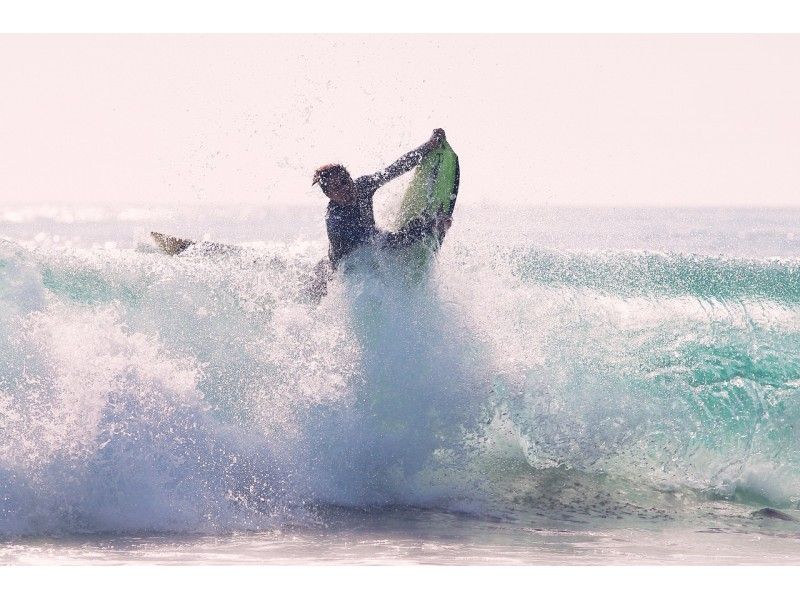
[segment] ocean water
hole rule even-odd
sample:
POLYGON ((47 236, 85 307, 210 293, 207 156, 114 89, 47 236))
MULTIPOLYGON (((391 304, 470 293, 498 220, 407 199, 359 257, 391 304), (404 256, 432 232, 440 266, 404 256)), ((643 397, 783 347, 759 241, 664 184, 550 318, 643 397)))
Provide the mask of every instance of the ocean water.
POLYGON ((443 247, 425 275, 415 282, 400 256, 363 250, 331 282, 328 295, 317 305, 305 294, 311 270, 326 249, 322 206, 175 208, 0 206, 0 563, 800 563, 800 210, 513 208, 463 203, 443 247), (157 253, 147 238, 150 229, 242 247, 219 255, 194 248, 178 258, 157 253))

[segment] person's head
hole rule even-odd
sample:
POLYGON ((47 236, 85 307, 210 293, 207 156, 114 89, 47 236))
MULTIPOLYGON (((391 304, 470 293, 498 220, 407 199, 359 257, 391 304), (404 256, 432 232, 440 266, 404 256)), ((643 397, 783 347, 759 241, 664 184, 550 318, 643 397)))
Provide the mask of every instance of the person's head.
POLYGON ((339 164, 330 164, 318 168, 315 172, 312 185, 319 184, 324 194, 332 200, 338 203, 346 204, 354 201, 354 183, 349 173, 345 167, 339 164))

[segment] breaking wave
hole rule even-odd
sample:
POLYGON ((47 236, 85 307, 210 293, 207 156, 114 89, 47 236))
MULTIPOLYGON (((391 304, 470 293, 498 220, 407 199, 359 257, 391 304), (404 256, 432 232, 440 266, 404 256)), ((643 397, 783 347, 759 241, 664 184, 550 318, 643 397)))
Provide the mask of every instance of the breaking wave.
POLYGON ((34 250, 0 242, 0 535, 144 530, 193 532, 270 528, 284 523, 320 521, 329 505, 363 508, 395 505, 506 513, 563 509, 582 501, 588 513, 608 494, 639 495, 642 510, 678 493, 703 499, 795 507, 800 498, 800 261, 717 258, 648 252, 586 252, 446 244, 424 282, 407 283, 401 257, 363 252, 332 280, 328 295, 316 306, 303 292, 317 254, 308 245, 288 243, 217 256, 195 252, 175 259, 146 250, 50 248, 34 250), (594 492, 571 497, 567 489, 577 484, 594 492))

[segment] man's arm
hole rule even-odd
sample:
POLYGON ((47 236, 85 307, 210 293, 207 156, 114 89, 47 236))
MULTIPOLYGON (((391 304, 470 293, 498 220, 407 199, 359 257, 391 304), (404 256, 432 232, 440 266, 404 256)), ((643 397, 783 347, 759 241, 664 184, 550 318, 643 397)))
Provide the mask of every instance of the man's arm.
POLYGON ((327 293, 327 283, 332 277, 336 265, 326 258, 319 261, 314 268, 312 274, 307 278, 305 286, 305 293, 308 299, 314 304, 318 304, 327 293))
POLYGON ((409 171, 420 163, 424 157, 433 150, 440 146, 445 139, 445 133, 443 129, 435 129, 430 139, 419 147, 403 155, 396 161, 384 169, 374 174, 369 177, 376 187, 380 187, 395 178, 409 171))
POLYGON ((383 247, 398 248, 406 247, 430 234, 436 233, 440 242, 452 223, 452 218, 441 215, 436 216, 418 217, 413 219, 405 226, 400 230, 396 232, 383 232, 382 243, 383 247))

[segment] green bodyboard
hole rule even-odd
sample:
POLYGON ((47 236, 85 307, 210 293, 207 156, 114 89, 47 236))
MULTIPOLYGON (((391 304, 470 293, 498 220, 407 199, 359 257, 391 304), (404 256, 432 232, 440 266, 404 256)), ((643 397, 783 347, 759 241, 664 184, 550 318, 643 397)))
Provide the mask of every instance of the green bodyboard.
MULTIPOLYGON (((395 229, 400 230, 413 219, 419 217, 452 217, 458 191, 460 175, 458 157, 445 140, 442 145, 428 154, 416 168, 411 182, 403 198, 395 223, 395 229)), ((444 233, 432 235, 437 246, 443 241, 444 233)))
MULTIPOLYGON (((426 219, 433 218, 452 217, 459 186, 460 176, 458 157, 446 141, 440 147, 429 153, 415 169, 411 183, 405 193, 395 220, 395 230, 401 230, 412 220, 419 217, 426 219)), ((402 261, 406 264, 405 278, 408 283, 418 283, 426 278, 425 274, 436 252, 442 243, 447 230, 438 228, 402 250, 402 261)))

